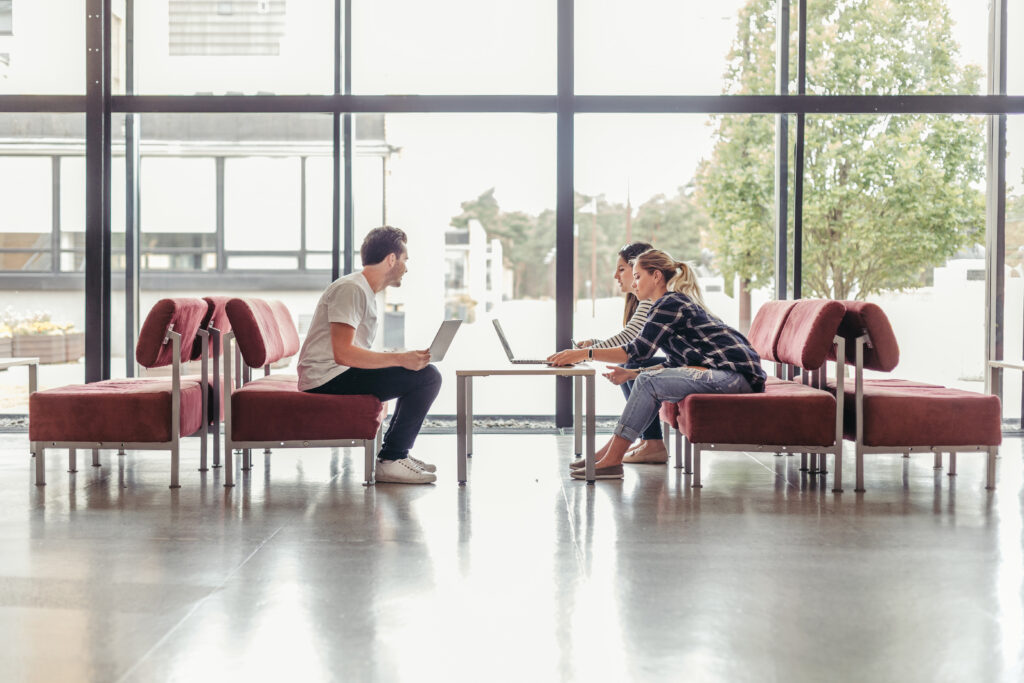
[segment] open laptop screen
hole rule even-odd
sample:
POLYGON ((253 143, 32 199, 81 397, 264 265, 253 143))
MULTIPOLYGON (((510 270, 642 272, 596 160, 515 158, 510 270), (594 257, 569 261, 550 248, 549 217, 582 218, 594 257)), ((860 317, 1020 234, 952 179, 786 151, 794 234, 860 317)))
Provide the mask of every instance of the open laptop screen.
POLYGON ((446 353, 463 320, 445 320, 441 324, 429 349, 431 362, 437 362, 443 360, 446 353))

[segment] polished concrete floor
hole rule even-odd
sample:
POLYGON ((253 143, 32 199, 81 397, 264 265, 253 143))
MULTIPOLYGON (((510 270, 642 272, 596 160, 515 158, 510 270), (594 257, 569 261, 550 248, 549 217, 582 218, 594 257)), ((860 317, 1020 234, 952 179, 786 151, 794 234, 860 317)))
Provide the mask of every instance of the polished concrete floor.
POLYGON ((226 492, 219 471, 199 474, 196 442, 186 442, 180 490, 169 491, 167 456, 150 452, 104 453, 98 469, 79 453, 80 472, 69 476, 62 451, 48 455, 48 486, 34 487, 26 434, 0 434, 0 681, 758 681, 1020 681, 1024 672, 1024 586, 1022 440, 1009 438, 1000 453, 998 491, 985 491, 983 457, 961 455, 955 479, 933 470, 930 455, 870 457, 866 494, 836 493, 799 471, 799 456, 733 453, 709 454, 704 463, 704 488, 697 493, 676 470, 662 466, 631 466, 624 481, 588 486, 567 477, 572 437, 547 435, 477 435, 468 486, 455 484, 455 438, 450 435, 422 435, 417 454, 439 464, 439 482, 432 486, 361 485, 361 451, 317 449, 256 454, 257 467, 226 492))

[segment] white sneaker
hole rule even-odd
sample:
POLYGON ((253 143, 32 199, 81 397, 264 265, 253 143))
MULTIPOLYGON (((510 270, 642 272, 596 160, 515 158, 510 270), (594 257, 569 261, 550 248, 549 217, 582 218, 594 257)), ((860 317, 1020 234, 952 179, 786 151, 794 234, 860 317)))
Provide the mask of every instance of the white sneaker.
POLYGON ((436 475, 421 469, 408 458, 397 460, 377 460, 375 471, 375 481, 385 483, 425 484, 436 481, 436 475))
POLYGON ((414 464, 422 470, 429 473, 436 473, 436 466, 433 464, 425 462, 411 456, 407 456, 407 460, 411 461, 414 464))

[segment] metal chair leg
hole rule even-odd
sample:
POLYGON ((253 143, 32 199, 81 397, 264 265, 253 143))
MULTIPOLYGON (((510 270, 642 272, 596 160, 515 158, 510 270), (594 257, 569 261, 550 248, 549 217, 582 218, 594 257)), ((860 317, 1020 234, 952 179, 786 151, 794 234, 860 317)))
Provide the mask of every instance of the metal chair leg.
POLYGON ((675 460, 677 469, 683 469, 684 467, 683 461, 682 434, 681 430, 676 429, 674 439, 675 460))
POLYGON ((180 488, 179 477, 179 473, 180 457, 179 448, 176 444, 171 450, 171 481, 170 488, 173 489, 180 488))
POLYGON ((865 492, 864 483, 864 454, 858 444, 856 449, 855 458, 855 477, 856 479, 855 492, 865 492))
POLYGON ((996 466, 997 448, 993 447, 988 449, 987 465, 986 472, 986 489, 991 490, 996 489, 996 466))
POLYGON ((701 477, 701 450, 699 446, 695 446, 693 454, 693 481, 692 488, 702 488, 701 477))
POLYGON ((224 476, 224 487, 229 488, 234 486, 234 468, 233 463, 234 449, 227 442, 225 443, 223 468, 224 476))
POLYGON ((363 440, 364 452, 364 485, 369 486, 374 484, 374 469, 376 437, 373 439, 363 440))
POLYGON ((45 486, 45 449, 41 441, 35 446, 35 457, 36 477, 35 486, 45 486))
POLYGON ((843 491, 842 484, 842 443, 840 443, 837 448, 833 462, 833 487, 832 491, 835 493, 840 493, 843 491))

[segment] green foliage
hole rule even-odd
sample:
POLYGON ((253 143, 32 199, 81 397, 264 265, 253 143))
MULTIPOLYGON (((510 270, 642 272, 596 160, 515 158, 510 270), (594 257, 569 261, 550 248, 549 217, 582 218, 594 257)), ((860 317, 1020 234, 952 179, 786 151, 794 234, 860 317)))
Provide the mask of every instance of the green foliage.
MULTIPOLYGON (((984 224, 983 122, 980 117, 921 115, 808 115, 805 130, 803 281, 806 295, 840 298, 864 298, 875 292, 919 286, 926 268, 942 264, 964 246, 981 241, 984 224)), ((950 22, 944 0, 821 0, 808 4, 808 93, 813 94, 969 94, 978 92, 981 76, 978 66, 957 66, 958 47, 950 36, 950 22)), ((698 197, 711 218, 711 240, 727 285, 737 276, 760 288, 773 281, 775 116, 751 115, 718 117, 714 156, 697 170, 698 197)), ((774 0, 751 0, 742 11, 727 74, 726 92, 772 92, 774 88, 774 0)), ((796 64, 795 32, 790 62, 796 64)))
MULTIPOLYGON (((694 187, 681 187, 674 197, 657 195, 636 208, 629 207, 633 217, 627 239, 627 206, 607 201, 603 195, 592 197, 577 193, 574 198, 577 230, 576 262, 577 266, 577 297, 590 297, 590 291, 586 284, 591 276, 592 254, 596 255, 596 296, 601 297, 617 296, 620 292, 612 278, 618 252, 628 240, 647 241, 681 259, 696 261, 701 257, 701 236, 708 224, 707 217, 696 203, 694 187)), ((555 289, 554 277, 555 211, 547 210, 536 216, 520 212, 502 212, 492 188, 475 199, 461 203, 462 212, 451 220, 452 227, 465 228, 471 219, 478 219, 489 238, 498 238, 502 244, 506 267, 514 271, 514 298, 537 298, 552 297, 555 289)))

